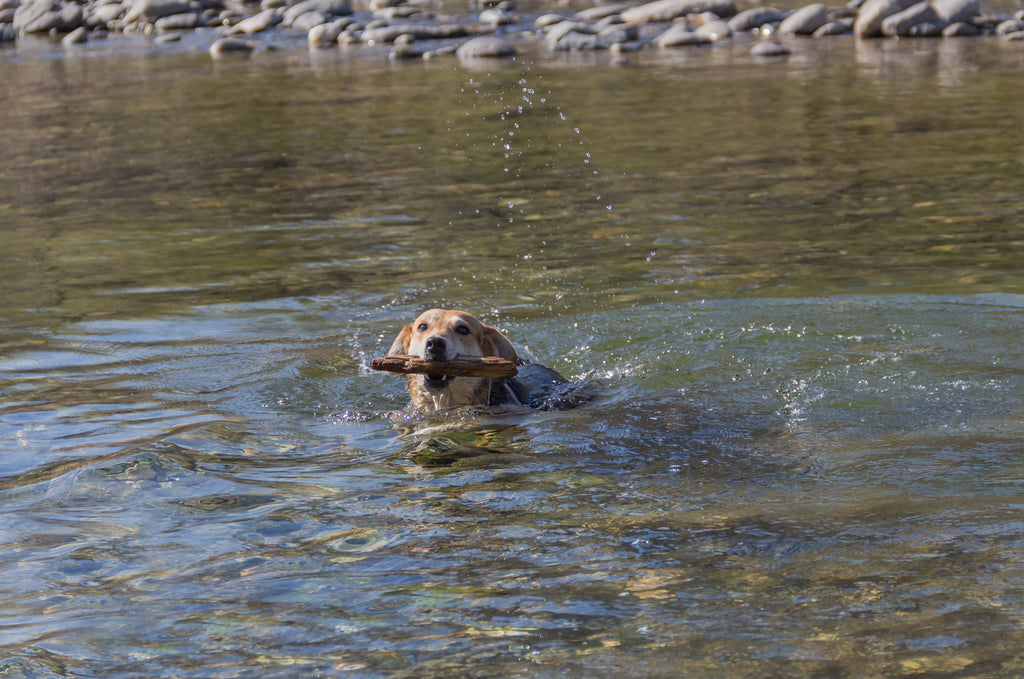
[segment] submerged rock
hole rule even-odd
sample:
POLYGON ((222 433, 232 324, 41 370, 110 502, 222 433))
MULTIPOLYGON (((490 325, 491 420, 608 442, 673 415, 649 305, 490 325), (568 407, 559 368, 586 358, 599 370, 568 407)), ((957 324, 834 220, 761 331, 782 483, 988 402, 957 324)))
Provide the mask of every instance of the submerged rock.
POLYGON ((792 50, 779 43, 769 40, 756 43, 750 50, 750 55, 756 57, 779 57, 789 55, 792 50))
POLYGON ((480 58, 501 58, 514 57, 516 53, 515 46, 507 39, 499 36, 487 35, 473 38, 464 43, 457 49, 456 54, 459 58, 473 59, 480 58))
POLYGON ((230 54, 247 54, 253 51, 253 46, 249 43, 235 38, 225 37, 214 42, 209 49, 211 56, 217 58, 230 54))

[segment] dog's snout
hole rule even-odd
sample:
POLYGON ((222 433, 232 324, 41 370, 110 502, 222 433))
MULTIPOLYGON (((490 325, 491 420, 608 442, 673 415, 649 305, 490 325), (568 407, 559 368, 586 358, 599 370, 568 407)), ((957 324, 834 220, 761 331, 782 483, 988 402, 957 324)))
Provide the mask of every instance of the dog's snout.
POLYGON ((447 344, 445 339, 440 337, 432 337, 427 339, 425 346, 426 352, 433 360, 442 360, 446 358, 447 350, 447 344))

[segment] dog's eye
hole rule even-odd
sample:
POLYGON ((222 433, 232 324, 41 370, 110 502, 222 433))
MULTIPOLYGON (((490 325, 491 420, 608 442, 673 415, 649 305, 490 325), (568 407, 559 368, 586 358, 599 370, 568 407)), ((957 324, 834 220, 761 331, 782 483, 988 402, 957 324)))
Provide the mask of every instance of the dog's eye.
POLYGON ((420 332, 425 332, 428 328, 429 327, 427 323, 422 323, 418 325, 417 330, 420 332))
POLYGON ((469 335, 471 331, 469 327, 464 325, 461 325, 456 328, 456 332, 463 335, 469 335))

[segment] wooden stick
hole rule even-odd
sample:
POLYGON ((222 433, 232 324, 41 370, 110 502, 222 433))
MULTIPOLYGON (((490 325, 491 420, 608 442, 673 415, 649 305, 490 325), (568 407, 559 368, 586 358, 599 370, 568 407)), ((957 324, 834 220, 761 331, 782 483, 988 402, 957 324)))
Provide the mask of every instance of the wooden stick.
POLYGON ((370 363, 370 369, 398 374, 420 374, 492 378, 511 378, 517 374, 516 366, 510 361, 496 357, 457 357, 449 361, 431 361, 408 356, 386 356, 372 359, 370 363))

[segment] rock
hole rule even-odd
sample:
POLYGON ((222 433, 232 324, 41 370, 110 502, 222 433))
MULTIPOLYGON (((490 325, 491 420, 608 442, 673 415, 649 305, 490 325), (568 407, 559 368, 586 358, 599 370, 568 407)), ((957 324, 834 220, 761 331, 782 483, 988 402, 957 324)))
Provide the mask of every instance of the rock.
POLYGON ((1003 38, 1008 41, 1024 41, 1024 30, 1020 31, 1010 32, 1003 35, 1003 38))
POLYGON ((908 33, 908 37, 941 37, 943 31, 946 26, 946 22, 935 23, 929 22, 925 22, 914 25, 910 28, 908 33))
POLYGON ((596 6, 578 11, 575 15, 576 19, 587 22, 599 20, 607 17, 620 14, 621 12, 635 6, 636 2, 628 2, 597 4, 596 6))
POLYGON ((431 40, 461 38, 470 35, 470 31, 464 26, 457 24, 432 24, 406 23, 374 28, 367 28, 361 32, 361 40, 367 44, 387 44, 394 43, 401 35, 409 35, 415 40, 431 40))
POLYGON ((402 6, 397 7, 389 7, 373 11, 373 18, 388 21, 399 19, 407 19, 419 15, 424 15, 423 11, 416 7, 402 6))
POLYGON ((615 44, 632 42, 638 39, 639 35, 639 28, 634 24, 613 24, 602 29, 598 35, 610 45, 615 44))
POLYGON ((685 24, 673 24, 654 41, 661 48, 708 45, 713 41, 709 36, 703 35, 698 35, 694 32, 689 30, 685 24))
POLYGON ((885 19, 912 6, 918 0, 867 0, 860 8, 853 29, 855 34, 861 37, 873 37, 882 35, 882 24, 885 19))
POLYGON ((706 36, 709 40, 714 41, 721 39, 730 37, 732 34, 727 22, 723 20, 719 20, 706 23, 696 28, 693 32, 698 36, 706 36))
POLYGON ((160 18, 155 22, 154 26, 157 31, 163 33, 178 30, 189 30, 197 28, 200 24, 200 14, 197 12, 189 12, 160 18))
POLYGON ((282 24, 287 27, 293 26, 295 21, 302 15, 309 12, 319 12, 327 17, 347 16, 352 14, 351 4, 347 0, 303 0, 287 8, 282 17, 282 24))
POLYGON ((124 14, 125 8, 123 4, 116 3, 109 4, 91 7, 91 10, 87 11, 86 20, 87 25, 94 27, 105 26, 111 22, 120 18, 124 14))
POLYGON ((198 3, 193 3, 189 0, 139 0, 130 6, 124 17, 126 24, 141 20, 151 23, 163 17, 190 12, 200 9, 198 3))
POLYGON ((307 38, 308 43, 312 46, 328 46, 336 44, 338 39, 345 27, 351 23, 351 20, 344 18, 315 26, 308 31, 307 38))
POLYGON ((786 18, 787 13, 781 10, 765 7, 767 8, 754 8, 745 10, 740 12, 729 20, 729 25, 732 32, 737 33, 757 29, 766 24, 779 22, 786 18))
POLYGON ((1002 22, 997 25, 995 29, 996 34, 1004 36, 1010 33, 1018 32, 1024 29, 1024 21, 1015 19, 1011 19, 1002 22))
POLYGON ((267 9, 236 23, 228 32, 228 35, 242 33, 251 35, 257 33, 267 30, 281 23, 284 12, 280 9, 267 9))
POLYGON ((942 32, 942 37, 974 37, 982 34, 983 30, 967 22, 955 22, 946 27, 942 32))
POLYGON ((247 42, 234 38, 227 37, 219 39, 212 44, 209 50, 212 57, 217 58, 232 54, 237 54, 244 55, 252 52, 253 46, 247 42))
POLYGON ((842 21, 833 21, 825 24, 818 28, 812 35, 816 38, 838 35, 842 35, 849 32, 852 27, 852 22, 842 21))
POLYGON ((560 37, 558 41, 554 43, 549 43, 551 49, 560 51, 563 50, 585 50, 606 49, 611 43, 600 36, 592 33, 583 33, 575 31, 570 31, 560 37))
POLYGON ((298 16, 289 26, 297 31, 307 32, 316 26, 327 23, 329 16, 319 11, 309 11, 298 16))
POLYGON ((756 57, 779 57, 788 55, 792 52, 788 48, 776 42, 769 40, 756 43, 750 50, 750 55, 756 57))
POLYGON ((931 4, 938 16, 948 23, 963 22, 968 22, 975 17, 980 15, 980 4, 979 0, 932 0, 931 4))
POLYGON ((0 8, 0 25, 9 24, 13 24, 14 15, 16 12, 16 8, 0 8))
POLYGON ((736 7, 733 0, 657 0, 649 3, 625 9, 619 14, 624 22, 640 24, 654 22, 669 22, 676 18, 692 14, 698 14, 709 11, 714 13, 723 18, 735 16, 736 12, 736 7))
POLYGON ((88 40, 88 33, 87 29, 83 27, 79 27, 66 35, 62 40, 62 46, 69 47, 86 43, 88 40))
POLYGON ((30 33, 56 31, 61 32, 70 32, 84 24, 84 11, 81 5, 72 3, 63 6, 56 0, 37 0, 19 6, 16 10, 12 24, 13 30, 17 33, 30 33))
POLYGON ((489 8, 480 12, 479 17, 480 23, 492 26, 507 25, 515 23, 516 19, 513 15, 500 8, 489 8))
POLYGON ((896 37, 907 37, 915 35, 928 35, 939 34, 946 24, 938 15, 930 3, 922 1, 883 20, 881 30, 884 35, 896 37), (918 25, 931 25, 931 29, 916 28, 918 25), (933 30, 937 27, 937 32, 933 30))
POLYGON ((547 13, 549 14, 544 14, 536 18, 534 23, 537 28, 546 28, 550 26, 566 20, 566 17, 557 14, 547 13))
POLYGON ((17 34, 12 24, 4 24, 0 26, 0 43, 8 42, 12 42, 16 40, 17 34))
POLYGON ((389 59, 393 61, 399 61, 413 59, 418 59, 422 58, 426 51, 424 48, 410 43, 401 43, 395 45, 389 52, 389 59))
POLYGON ((597 32, 591 25, 583 22, 573 21, 565 21, 552 25, 546 32, 545 37, 549 47, 554 49, 559 41, 566 35, 572 32, 587 34, 593 34, 597 32))
POLYGON ((790 15, 779 24, 778 31, 783 34, 806 35, 811 35, 819 28, 829 21, 829 13, 827 7, 823 4, 812 4, 802 8, 790 15))
POLYGON ((514 45, 506 38, 494 35, 486 35, 472 38, 461 45, 456 51, 456 55, 460 58, 467 59, 512 57, 517 54, 514 45))

